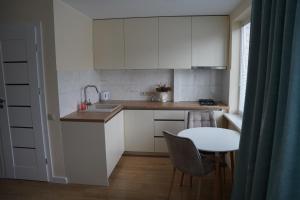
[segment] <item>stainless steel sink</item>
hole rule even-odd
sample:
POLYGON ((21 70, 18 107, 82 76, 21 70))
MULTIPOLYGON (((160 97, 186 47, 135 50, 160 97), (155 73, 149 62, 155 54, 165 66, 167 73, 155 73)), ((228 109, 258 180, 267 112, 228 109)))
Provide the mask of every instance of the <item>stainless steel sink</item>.
POLYGON ((121 105, 115 104, 94 104, 87 107, 89 108, 84 112, 111 112, 113 111, 121 105))

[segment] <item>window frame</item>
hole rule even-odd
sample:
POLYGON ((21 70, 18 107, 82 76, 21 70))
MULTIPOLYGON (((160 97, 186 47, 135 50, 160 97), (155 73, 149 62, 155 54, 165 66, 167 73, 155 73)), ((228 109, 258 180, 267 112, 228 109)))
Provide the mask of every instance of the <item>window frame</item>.
MULTIPOLYGON (((244 116, 243 115, 244 110, 242 110, 240 109, 241 105, 241 78, 242 62, 243 44, 243 27, 244 27, 249 24, 250 26, 249 32, 251 30, 251 26, 250 19, 249 19, 240 23, 240 37, 239 60, 239 70, 238 77, 239 75, 238 82, 238 97, 237 112, 240 116, 244 116)), ((249 50, 248 52, 248 59, 249 57, 249 50)), ((244 99, 244 103, 245 105, 245 97, 244 99)), ((245 91, 246 93, 246 89, 245 87, 245 91)), ((248 69, 247 71, 248 74, 248 69)), ((248 68, 248 66, 246 67, 248 68)), ((244 105, 242 106, 244 107, 244 105)), ((250 36, 250 33, 249 34, 250 36)), ((247 80, 246 81, 247 83, 247 80)))

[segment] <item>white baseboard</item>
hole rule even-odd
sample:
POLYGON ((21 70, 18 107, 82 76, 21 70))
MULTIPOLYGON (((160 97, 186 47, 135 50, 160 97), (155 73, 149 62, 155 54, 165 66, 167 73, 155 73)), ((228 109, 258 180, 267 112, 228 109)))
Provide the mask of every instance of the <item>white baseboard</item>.
POLYGON ((67 177, 54 176, 52 177, 50 182, 63 184, 67 184, 68 182, 68 181, 67 177))

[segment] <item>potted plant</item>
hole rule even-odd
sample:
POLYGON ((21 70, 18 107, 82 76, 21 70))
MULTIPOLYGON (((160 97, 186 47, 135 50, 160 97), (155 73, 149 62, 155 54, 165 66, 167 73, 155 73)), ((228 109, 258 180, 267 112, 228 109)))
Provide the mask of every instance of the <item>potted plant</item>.
POLYGON ((156 89, 157 94, 158 92, 158 97, 159 101, 163 102, 167 102, 168 100, 168 92, 171 91, 171 87, 166 85, 167 84, 159 84, 157 88, 156 89))

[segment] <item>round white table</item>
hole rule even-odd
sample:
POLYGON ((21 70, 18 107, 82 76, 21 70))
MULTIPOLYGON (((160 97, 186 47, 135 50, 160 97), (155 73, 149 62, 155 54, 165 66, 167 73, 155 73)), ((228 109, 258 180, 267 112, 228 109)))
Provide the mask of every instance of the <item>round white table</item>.
MULTIPOLYGON (((188 138, 192 140, 198 150, 209 152, 215 152, 216 173, 216 177, 215 198, 216 200, 222 199, 221 176, 220 167, 220 163, 225 161, 225 153, 230 152, 231 170, 232 178, 233 180, 233 173, 234 169, 233 168, 234 164, 233 151, 237 151, 239 147, 240 135, 238 132, 228 129, 219 128, 211 127, 200 127, 194 128, 186 129, 178 133, 178 136, 188 138)), ((224 174, 225 177, 225 171, 224 174)))
POLYGON ((197 148, 200 150, 210 152, 230 152, 238 150, 239 147, 240 135, 238 132, 228 129, 219 128, 211 127, 197 127, 199 128, 194 128, 186 129, 178 133, 178 136, 188 138, 192 140, 197 148))

